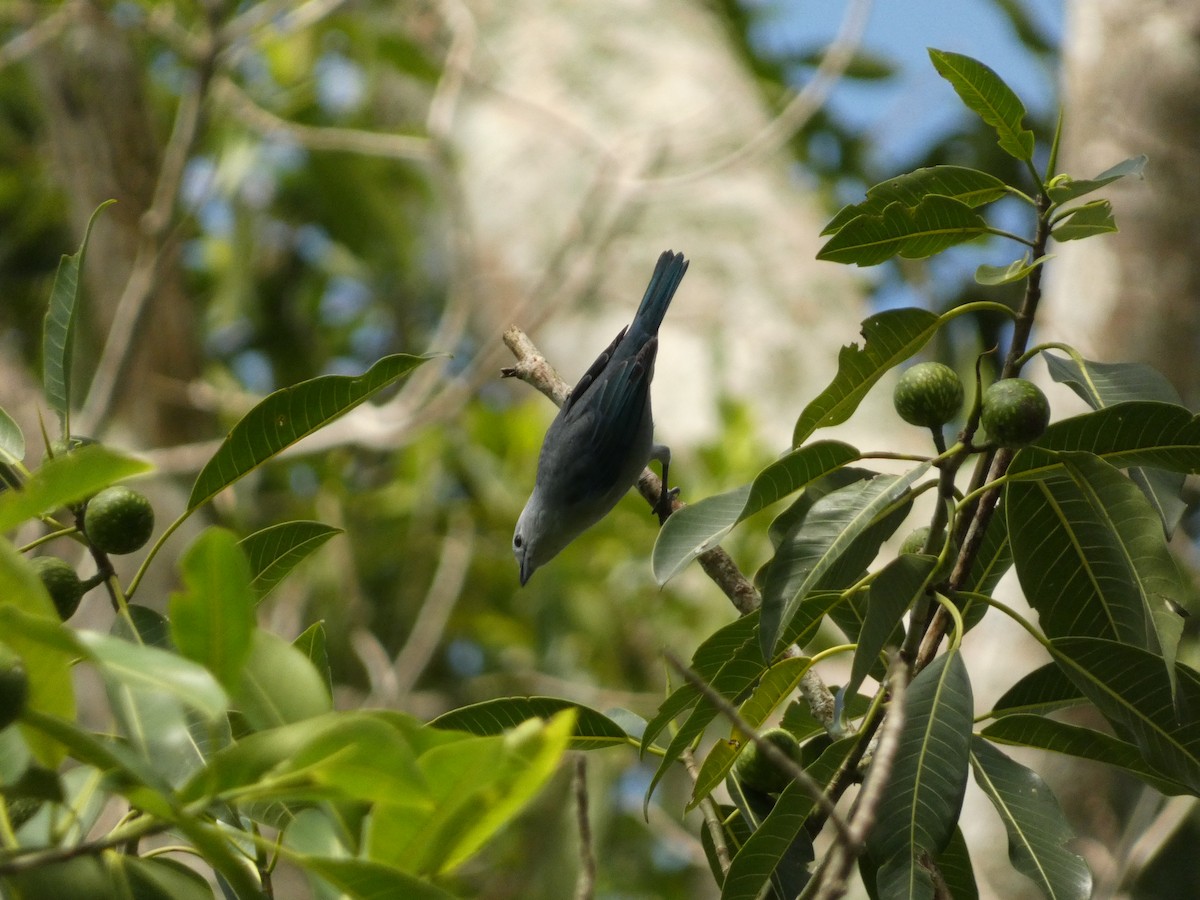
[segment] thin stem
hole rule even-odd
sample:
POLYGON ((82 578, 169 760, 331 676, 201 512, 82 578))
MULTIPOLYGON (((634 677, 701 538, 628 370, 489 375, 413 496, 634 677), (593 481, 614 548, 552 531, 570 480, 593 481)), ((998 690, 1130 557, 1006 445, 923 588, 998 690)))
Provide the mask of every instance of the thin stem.
POLYGON ((1016 318, 1017 312, 1007 305, 994 301, 973 301, 955 307, 940 316, 942 324, 962 315, 973 314, 980 312, 994 312, 1012 319, 1016 318))
POLYGON ((988 234, 1009 239, 1031 248, 1036 248, 1036 243, 1020 235, 997 228, 989 226, 983 230, 988 234))

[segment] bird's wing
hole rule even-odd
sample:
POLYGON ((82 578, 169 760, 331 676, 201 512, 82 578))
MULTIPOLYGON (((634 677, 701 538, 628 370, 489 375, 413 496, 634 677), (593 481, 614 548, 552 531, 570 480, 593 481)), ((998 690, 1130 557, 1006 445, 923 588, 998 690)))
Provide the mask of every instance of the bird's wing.
POLYGON ((608 365, 616 349, 626 335, 629 326, 625 326, 617 335, 606 350, 601 353, 575 385, 563 403, 562 412, 564 416, 569 415, 575 405, 601 375, 608 365))
POLYGON ((615 483, 642 426, 647 405, 657 347, 657 338, 651 338, 633 357, 617 360, 598 383, 593 393, 588 395, 585 405, 590 419, 587 437, 593 449, 589 456, 596 464, 594 479, 607 487, 615 483))

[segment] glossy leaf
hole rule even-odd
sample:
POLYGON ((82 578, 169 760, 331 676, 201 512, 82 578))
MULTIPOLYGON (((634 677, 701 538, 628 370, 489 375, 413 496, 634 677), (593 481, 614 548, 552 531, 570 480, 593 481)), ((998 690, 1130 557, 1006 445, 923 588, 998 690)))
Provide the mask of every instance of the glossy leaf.
POLYGON ((75 254, 62 256, 57 270, 43 327, 43 384, 48 404, 63 417, 64 435, 67 431, 71 406, 71 381, 74 325, 79 291, 79 281, 92 228, 100 211, 115 201, 109 200, 97 207, 89 219, 79 250, 75 254))
POLYGON ((331 699, 322 676, 302 652, 274 634, 256 628, 253 634, 250 653, 245 663, 240 682, 232 697, 235 708, 242 712, 256 729, 266 729, 305 720, 331 710, 331 699))
POLYGON ((915 206, 927 195, 938 195, 951 198, 973 208, 998 200, 1007 193, 1007 186, 999 179, 985 172, 960 166, 943 165, 923 168, 890 178, 867 189, 865 201, 844 207, 822 230, 821 235, 834 234, 858 215, 878 215, 890 204, 897 202, 909 207, 915 206))
POLYGON ((1192 712, 1200 708, 1200 673, 1182 665, 1176 665, 1177 685, 1174 691, 1162 658, 1145 650, 1114 641, 1087 637, 1064 637, 1052 640, 1052 650, 1056 659, 1075 683, 1109 721, 1130 736, 1145 756, 1145 761, 1165 777, 1186 785, 1194 792, 1200 792, 1200 719, 1192 712))
POLYGON ((1163 777, 1147 764, 1140 750, 1129 742, 1096 730, 1063 722, 1040 715, 1020 713, 1004 716, 989 725, 981 732, 989 741, 1050 751, 1116 766, 1137 777, 1164 794, 1175 795, 1190 792, 1187 787, 1163 777))
POLYGON ((572 750, 600 749, 630 743, 630 736, 608 717, 595 710, 568 700, 551 697, 505 697, 474 704, 447 712, 430 721, 429 725, 435 728, 459 730, 482 736, 502 734, 527 720, 536 718, 547 719, 564 710, 573 710, 577 721, 569 745, 572 750))
POLYGON ((971 762, 975 780, 998 812, 1008 834, 1009 858, 1015 869, 1035 882, 1045 897, 1055 900, 1087 900, 1091 895, 1092 875, 1083 859, 1065 847, 1074 836, 1059 805, 1044 780, 1034 772, 1012 760, 985 740, 977 737, 971 742, 971 762))
POLYGON ((1054 258, 1054 254, 1046 254, 1030 262, 1028 255, 1005 266, 981 265, 977 267, 974 278, 978 284, 990 286, 998 286, 1023 280, 1039 267, 1054 258))
POLYGON ((100 490, 120 480, 147 472, 152 468, 149 463, 96 444, 81 447, 68 454, 49 459, 31 475, 20 490, 0 491, 0 532, 6 532, 32 518, 86 499, 100 490))
POLYGON ((242 539, 240 544, 250 563, 252 574, 252 586, 259 600, 264 599, 292 569, 335 535, 341 534, 343 530, 314 521, 291 521, 267 527, 242 539))
POLYGON ((869 589, 866 617, 860 632, 849 679, 842 689, 844 695, 854 694, 876 662, 906 611, 922 596, 937 564, 936 557, 912 554, 902 554, 890 562, 876 575, 869 589))
POLYGON ((188 501, 188 510, 194 509, 275 455, 349 411, 404 376, 429 358, 398 354, 379 359, 365 374, 356 377, 335 375, 321 376, 272 393, 253 408, 233 427, 218 450, 197 476, 188 501))
POLYGON ((938 316, 916 307, 887 311, 871 316, 862 323, 863 347, 851 343, 839 351, 838 372, 833 381, 802 412, 794 428, 793 447, 798 447, 818 428, 839 424, 849 419, 872 386, 889 370, 918 352, 936 332, 939 324, 938 316))
POLYGON ((1063 242, 1080 239, 1118 231, 1112 212, 1111 203, 1106 200, 1095 200, 1067 212, 1062 223, 1053 228, 1051 235, 1056 241, 1063 242))
POLYGON ((833 262, 863 266, 877 265, 898 255, 907 259, 923 259, 934 255, 952 246, 982 237, 990 232, 985 219, 967 204, 957 199, 938 195, 926 195, 914 207, 895 201, 878 213, 859 215, 847 222, 819 250, 816 258, 833 262))
POLYGON ((24 436, 19 426, 6 411, 0 408, 0 464, 15 464, 21 462, 25 455, 25 441, 24 436))
POLYGON ((762 470, 752 483, 725 493, 706 498, 677 510, 660 530, 653 552, 653 571, 659 584, 665 583, 698 556, 716 546, 737 524, 808 484, 858 458, 858 451, 846 444, 833 441, 821 441, 791 451, 762 470))
MULTIPOLYGON (((73 633, 62 625, 52 602, 38 576, 7 540, 0 538, 0 633, 4 642, 20 658, 28 679, 27 709, 68 720, 74 720, 76 709, 71 669, 75 659, 73 633)), ((23 726, 22 730, 30 750, 43 766, 54 770, 62 760, 62 749, 42 735, 23 726)))
POLYGON ((952 837, 963 799, 967 776, 973 707, 972 692, 965 665, 958 652, 950 652, 933 660, 909 685, 905 703, 905 718, 892 771, 879 807, 877 821, 867 842, 867 851, 878 864, 877 886, 880 897, 933 897, 931 881, 917 860, 923 853, 935 858, 952 837))
POLYGON ((1051 182, 1048 189, 1049 197, 1057 204, 1064 203, 1097 190, 1123 177, 1132 176, 1141 179, 1148 159, 1145 154, 1126 159, 1091 179, 1083 180, 1075 180, 1066 175, 1056 176, 1051 182))
POLYGON ((760 617, 760 640, 764 658, 773 657, 779 637, 810 592, 821 589, 839 589, 847 586, 861 574, 906 515, 912 487, 929 469, 928 462, 917 466, 904 476, 880 476, 839 489, 818 500, 801 520, 792 524, 778 542, 765 579, 760 617))
POLYGON ((251 587, 250 566, 234 535, 227 530, 213 527, 202 532, 183 554, 179 563, 184 590, 171 593, 169 608, 172 640, 182 655, 206 667, 228 691, 235 691, 240 684, 243 665, 250 654, 251 642, 255 627, 255 595, 251 587))
POLYGON ((950 83, 965 105, 996 130, 999 145, 1005 152, 1019 160, 1027 162, 1033 159, 1034 134, 1022 126, 1026 111, 1021 101, 1008 85, 989 67, 967 56, 929 48, 929 55, 937 72, 950 83))

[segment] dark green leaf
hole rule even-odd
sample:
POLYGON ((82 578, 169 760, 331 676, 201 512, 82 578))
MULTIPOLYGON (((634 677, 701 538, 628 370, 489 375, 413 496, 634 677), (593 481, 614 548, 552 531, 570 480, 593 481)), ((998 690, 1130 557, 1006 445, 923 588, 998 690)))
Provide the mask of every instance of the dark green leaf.
POLYGON ((889 370, 918 352, 936 332, 940 319, 930 312, 914 308, 884 311, 868 318, 862 323, 862 332, 865 342, 863 347, 853 344, 843 347, 839 353, 838 373, 828 387, 805 407, 795 426, 792 445, 797 448, 818 428, 839 424, 849 419, 871 387, 889 370))
POLYGON ((79 290, 79 278, 84 262, 90 234, 97 217, 103 209, 115 201, 109 200, 97 207, 90 218, 78 251, 70 256, 64 255, 60 259, 43 328, 43 383, 48 404, 62 417, 64 434, 67 434, 71 404, 71 379, 74 324, 79 290))
POLYGON ((995 742, 1050 751, 1116 766, 1139 778, 1164 794, 1175 795, 1190 792, 1187 787, 1164 778, 1146 763, 1140 750, 1132 744, 1094 729, 1069 724, 1042 716, 1021 713, 1005 716, 983 728, 982 735, 995 742))
POLYGON ((964 590, 990 595, 1004 574, 1012 566, 1012 553, 1006 519, 1002 505, 992 518, 986 531, 972 567, 963 586, 964 590))
POLYGON ((880 897, 932 895, 927 873, 917 861, 924 853, 934 858, 949 843, 956 825, 966 785, 973 709, 972 692, 966 669, 958 652, 947 652, 921 671, 909 686, 905 703, 906 715, 893 768, 878 810, 878 819, 867 842, 867 851, 879 865, 877 880, 880 897))
POLYGON ((990 286, 997 286, 1023 280, 1037 268, 1054 258, 1054 254, 1048 254, 1030 262, 1028 255, 1005 266, 981 265, 977 267, 974 278, 978 284, 990 286))
POLYGON ((1063 222, 1052 229, 1052 238, 1060 242, 1082 239, 1100 234, 1115 232, 1118 230, 1112 214, 1111 203, 1106 200, 1096 200, 1063 213, 1063 222))
POLYGON ((907 610, 923 594, 937 564, 936 557, 903 553, 890 563, 875 576, 870 587, 865 620, 858 639, 849 680, 842 690, 847 696, 855 693, 873 666, 907 610))
POLYGON ((570 748, 576 750, 599 749, 631 743, 630 736, 610 718, 595 710, 568 700, 551 697, 506 697, 461 707, 438 716, 429 723, 431 727, 464 731, 477 735, 492 735, 501 734, 529 719, 547 719, 564 710, 574 710, 576 714, 575 730, 570 741, 570 748))
POLYGON ((393 898, 404 898, 408 900, 453 900, 457 896, 431 883, 384 864, 365 859, 301 856, 296 862, 348 896, 357 900, 389 900, 393 898))
POLYGON ((938 856, 937 866, 948 889, 948 895, 956 900, 978 900, 979 894, 967 844, 960 827, 956 826, 950 841, 938 856))
POLYGON ((1078 687, 1056 663, 1048 663, 1021 678, 1000 697, 990 714, 996 716, 1018 714, 1043 714, 1085 703, 1086 699, 1078 687))
POLYGON ((879 264, 898 255, 907 259, 923 259, 934 255, 952 246, 979 238, 990 232, 986 219, 961 200, 934 194, 925 196, 913 207, 894 201, 878 213, 858 215, 843 225, 819 250, 816 258, 833 262, 870 266, 879 264))
POLYGON ((859 576, 903 519, 911 502, 911 488, 928 470, 929 464, 924 462, 903 476, 880 476, 837 490, 818 500, 801 520, 793 523, 779 541, 766 575, 760 619, 760 639, 764 658, 770 659, 774 654, 780 632, 785 629, 807 595, 814 590, 844 588, 859 576))
POLYGON ((1118 642, 1087 637, 1064 637, 1052 640, 1052 653, 1069 676, 1109 721, 1129 735, 1144 754, 1146 762, 1168 779, 1187 785, 1193 792, 1200 791, 1200 720, 1194 712, 1200 708, 1200 674, 1183 665, 1176 665, 1177 688, 1174 692, 1162 658, 1156 654, 1118 642))
POLYGON ((965 105, 996 130, 1000 147, 1010 155, 1027 163, 1033 159, 1034 134, 1022 126, 1026 111, 1021 101, 1008 85, 989 67, 967 56, 929 48, 928 53, 938 73, 950 83, 965 105))
POLYGON ((398 354, 379 359, 364 375, 355 377, 335 375, 321 376, 275 392, 260 402, 233 427, 218 450, 198 475, 188 501, 188 509, 192 510, 272 457, 362 403, 381 390, 397 381, 429 358, 398 354))
POLYGON ((726 493, 705 498, 676 511, 660 530, 653 552, 653 569, 658 584, 663 584, 680 571, 693 559, 716 546, 737 524, 816 479, 824 476, 858 458, 858 452, 848 445, 833 441, 821 441, 791 451, 764 469, 752 483, 726 493))
POLYGON ((975 737, 971 743, 971 760, 975 781, 989 798, 999 814, 1008 834, 1010 860, 1015 869, 1034 881, 1046 897, 1055 900, 1086 900, 1091 896, 1092 876, 1083 859, 1068 850, 1066 845, 1074 836, 1057 801, 1042 778, 1031 770, 1015 762, 982 738, 975 737))
POLYGON ((175 645, 182 655, 205 666, 229 692, 236 690, 241 682, 242 668, 249 655, 255 624, 255 596, 251 588, 250 566, 234 535, 227 530, 214 527, 204 530, 187 549, 179 561, 184 590, 171 593, 169 604, 171 633, 175 645))
POLYGON ((1141 179, 1148 159, 1144 154, 1125 160, 1089 180, 1075 180, 1066 175, 1056 176, 1051 182, 1048 189, 1049 197, 1057 204, 1064 203, 1097 190, 1123 177, 1131 175, 1141 179))
POLYGON ((20 490, 7 490, 0 493, 0 532, 7 532, 31 518, 86 499, 100 490, 120 480, 149 471, 152 467, 146 462, 96 444, 80 447, 71 453, 48 460, 28 479, 20 490))
POLYGON ((916 206, 925 196, 936 195, 952 198, 972 208, 987 204, 999 199, 1007 193, 1007 186, 999 179, 985 172, 960 166, 943 165, 924 168, 891 178, 868 189, 865 202, 845 206, 822 230, 821 235, 834 234, 858 215, 880 215, 891 203, 898 202, 908 207, 916 206))
POLYGON ((25 451, 25 443, 24 436, 19 426, 6 411, 0 408, 0 463, 14 464, 19 463, 24 459, 25 451))
POLYGON ((341 529, 313 521, 291 521, 267 527, 244 538, 240 543, 249 561, 253 577, 252 586, 259 600, 265 598, 284 577, 298 564, 335 535, 342 533, 341 529))
POLYGON ((331 699, 322 676, 302 652, 274 634, 256 628, 253 634, 250 653, 246 661, 238 688, 233 695, 234 705, 256 729, 262 730, 308 719, 328 711, 331 707, 331 699))

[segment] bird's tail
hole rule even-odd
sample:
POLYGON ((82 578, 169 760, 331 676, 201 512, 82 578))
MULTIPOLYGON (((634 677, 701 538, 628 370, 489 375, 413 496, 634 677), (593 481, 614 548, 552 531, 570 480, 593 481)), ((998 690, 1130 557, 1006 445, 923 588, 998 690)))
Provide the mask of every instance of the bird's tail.
POLYGON ((660 255, 653 274, 630 328, 631 335, 635 333, 642 337, 647 338, 657 333, 673 297, 688 267, 688 262, 682 253, 675 253, 668 250, 660 255))

